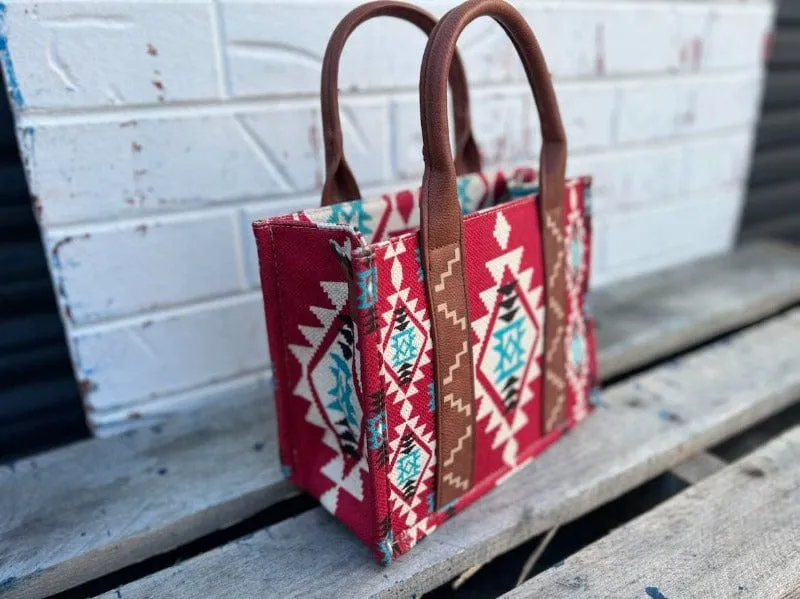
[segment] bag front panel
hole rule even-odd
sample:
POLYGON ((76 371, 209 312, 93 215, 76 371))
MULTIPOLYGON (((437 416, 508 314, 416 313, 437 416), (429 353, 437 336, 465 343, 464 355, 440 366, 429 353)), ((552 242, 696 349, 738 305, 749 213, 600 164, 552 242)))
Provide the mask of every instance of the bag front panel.
MULTIPOLYGON (((476 440, 475 487, 454 504, 435 512, 436 422, 429 311, 422 272, 417 235, 402 235, 370 249, 377 288, 378 347, 381 391, 385 402, 385 471, 375 475, 386 479, 388 522, 378 546, 382 561, 405 552, 444 521, 499 483, 560 436, 561 430, 542 437, 541 409, 544 323, 544 286, 540 231, 536 196, 531 194, 464 218, 465 243, 475 379, 476 440)), ((594 380, 594 340, 591 322, 584 317, 583 298, 588 284, 590 232, 583 202, 587 179, 568 182, 563 241, 568 257, 568 304, 566 308, 564 341, 571 350, 573 365, 568 371, 568 411, 574 424, 589 412, 590 383, 594 380)))
POLYGON ((305 489, 368 544, 374 543, 375 535, 372 512, 374 496, 367 460, 365 427, 361 397, 359 340, 353 317, 355 294, 350 259, 353 249, 361 243, 353 233, 341 228, 321 227, 288 219, 278 219, 254 225, 259 254, 267 327, 276 384, 275 394, 282 462, 290 481, 305 489))

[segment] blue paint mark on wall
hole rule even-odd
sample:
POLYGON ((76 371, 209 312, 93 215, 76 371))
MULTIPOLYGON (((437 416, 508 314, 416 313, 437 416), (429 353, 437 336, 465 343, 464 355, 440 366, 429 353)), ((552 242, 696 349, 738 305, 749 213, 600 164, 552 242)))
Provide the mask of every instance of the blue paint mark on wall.
POLYGON ((6 29, 6 7, 5 3, 0 3, 0 60, 5 73, 9 96, 12 102, 16 108, 20 109, 24 107, 24 99, 18 83, 13 64, 8 48, 6 29))
POLYGON ((657 587, 645 587, 645 593, 652 599, 667 599, 660 591, 657 587))

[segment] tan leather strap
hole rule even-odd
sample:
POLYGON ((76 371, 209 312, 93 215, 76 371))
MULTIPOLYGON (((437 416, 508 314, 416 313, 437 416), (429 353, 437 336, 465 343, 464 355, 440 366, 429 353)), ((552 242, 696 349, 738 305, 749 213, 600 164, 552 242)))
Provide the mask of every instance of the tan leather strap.
MULTIPOLYGON (((340 57, 345 43, 355 28, 367 20, 380 16, 390 16, 411 22, 428 35, 432 31, 437 21, 433 15, 415 5, 393 0, 380 0, 366 3, 354 9, 344 17, 331 35, 323 61, 321 84, 321 108, 325 153, 326 177, 322 192, 322 206, 329 205, 337 202, 353 200, 362 197, 351 170, 344 157, 339 105, 338 100, 338 77, 340 57)), ((456 136, 456 149, 455 170, 459 174, 481 171, 481 157, 472 133, 467 82, 462 62, 456 53, 450 72, 456 136)))
POLYGON ((506 0, 469 0, 445 14, 430 36, 422 65, 420 101, 425 167, 421 193, 421 244, 427 291, 430 296, 436 391, 438 400, 437 419, 437 507, 445 506, 462 495, 473 485, 475 415, 473 369, 466 280, 463 230, 448 132, 446 75, 450 68, 459 35, 468 24, 480 16, 492 16, 509 35, 522 61, 534 95, 541 123, 543 141, 540 160, 540 207, 542 220, 546 294, 545 335, 544 424, 548 431, 561 425, 565 417, 565 394, 563 330, 565 300, 564 257, 561 229, 566 158, 566 139, 549 72, 535 36, 519 12, 506 0))

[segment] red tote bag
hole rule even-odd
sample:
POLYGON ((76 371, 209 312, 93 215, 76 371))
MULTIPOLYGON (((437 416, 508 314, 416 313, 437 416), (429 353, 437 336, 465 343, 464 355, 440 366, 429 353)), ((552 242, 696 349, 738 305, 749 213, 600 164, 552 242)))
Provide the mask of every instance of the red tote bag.
POLYGON ((589 177, 565 180, 566 145, 563 127, 547 67, 533 33, 517 10, 502 0, 471 0, 448 12, 434 29, 431 16, 400 2, 369 3, 351 12, 334 31, 323 66, 322 91, 327 173, 320 208, 255 222, 270 351, 273 362, 281 460, 289 480, 306 490, 372 548, 378 561, 388 563, 527 463, 590 412, 598 389, 593 323, 586 304, 590 258, 589 177), (344 41, 355 26, 378 13, 409 19, 431 33, 421 68, 420 99, 425 167, 421 188, 363 199, 343 156, 336 95, 338 60, 344 41), (462 66, 454 49, 461 30, 479 16, 491 16, 505 29, 522 59, 536 102, 543 138, 539 168, 483 171, 469 123, 469 106, 462 66), (453 87, 456 159, 451 154, 447 111, 447 74, 453 87))

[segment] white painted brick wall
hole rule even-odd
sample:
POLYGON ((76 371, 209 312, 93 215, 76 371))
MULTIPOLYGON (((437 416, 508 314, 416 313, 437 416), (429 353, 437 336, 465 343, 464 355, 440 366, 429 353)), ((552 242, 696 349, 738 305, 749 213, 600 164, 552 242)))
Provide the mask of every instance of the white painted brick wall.
MULTIPOLYGON (((16 115, 22 151, 90 423, 102 434, 177 410, 260 388, 270 373, 251 224, 253 219, 316 205, 324 171, 318 107, 319 67, 330 31, 356 0, 216 0, 44 2, 17 1, 0 7, 0 28, 8 50, 1 60, 16 115)), ((570 146, 569 173, 594 175, 595 235, 593 285, 601 285, 730 249, 735 235, 762 86, 764 50, 775 8, 769 0, 520 0, 515 2, 537 32, 554 78, 570 146)), ((422 168, 417 87, 424 37, 412 26, 389 18, 368 22, 351 37, 343 57, 340 80, 346 153, 365 194, 418 185, 422 168)), ((488 164, 535 162, 540 138, 533 103, 518 60, 501 29, 487 19, 468 26, 460 44, 472 92, 473 125, 488 164)), ((456 2, 439 0, 420 3, 439 15, 456 2)))

